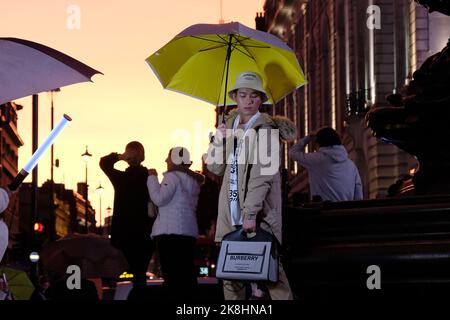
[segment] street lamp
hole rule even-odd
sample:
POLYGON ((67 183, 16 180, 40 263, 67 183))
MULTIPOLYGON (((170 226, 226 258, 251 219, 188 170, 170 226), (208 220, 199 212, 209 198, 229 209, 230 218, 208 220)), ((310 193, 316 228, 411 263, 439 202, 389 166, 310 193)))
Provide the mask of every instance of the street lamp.
POLYGON ((96 191, 99 195, 99 215, 100 213, 99 221, 100 235, 104 236, 103 235, 102 222, 102 213, 101 200, 101 196, 104 191, 104 189, 100 183, 98 187, 97 186, 96 191))
POLYGON ((40 259, 40 257, 38 253, 34 251, 30 253, 29 258, 33 265, 34 266, 34 270, 33 270, 35 278, 37 281, 39 274, 39 268, 38 263, 40 259))
MULTIPOLYGON (((52 144, 51 147, 51 160, 50 158, 51 164, 51 183, 50 187, 51 197, 51 203, 50 201, 51 207, 51 217, 53 221, 52 223, 55 224, 56 219, 55 214, 55 207, 54 192, 55 188, 54 183, 54 168, 55 164, 54 157, 54 144, 52 144)), ((50 130, 52 131, 54 128, 54 93, 60 92, 60 88, 58 88, 50 90, 51 106, 51 126, 50 130)))
POLYGON ((110 237, 111 227, 111 218, 112 220, 111 215, 112 209, 109 205, 106 209, 107 214, 108 218, 108 237, 110 237))
POLYGON ((92 156, 93 155, 88 152, 88 146, 86 146, 86 151, 82 154, 82 158, 85 162, 85 227, 86 235, 88 232, 88 162, 89 160, 92 156))
POLYGON ((30 261, 34 263, 38 262, 40 258, 39 254, 36 252, 31 252, 29 256, 30 261))
MULTIPOLYGON (((53 130, 54 126, 54 102, 53 104, 54 93, 59 92, 60 92, 60 88, 57 88, 50 91, 51 105, 51 130, 53 130)), ((53 170, 55 164, 54 159, 54 146, 52 143, 51 150, 51 180, 53 184, 54 179, 53 170)))

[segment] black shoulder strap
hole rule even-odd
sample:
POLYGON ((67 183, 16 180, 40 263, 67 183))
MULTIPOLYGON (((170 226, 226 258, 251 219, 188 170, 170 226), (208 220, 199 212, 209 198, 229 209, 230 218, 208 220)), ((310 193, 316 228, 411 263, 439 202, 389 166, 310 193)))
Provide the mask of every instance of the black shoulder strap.
MULTIPOLYGON (((247 173, 245 179, 245 184, 244 201, 245 199, 247 194, 248 188, 248 184, 250 176, 250 173, 253 165, 251 162, 248 167, 247 173)), ((260 127, 261 129, 261 125, 254 128, 254 129, 258 134, 260 127)))

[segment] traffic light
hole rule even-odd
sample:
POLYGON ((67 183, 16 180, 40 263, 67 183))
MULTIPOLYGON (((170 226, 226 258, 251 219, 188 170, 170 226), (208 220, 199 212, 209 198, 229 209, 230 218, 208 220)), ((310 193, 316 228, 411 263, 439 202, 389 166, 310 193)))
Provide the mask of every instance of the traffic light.
POLYGON ((35 222, 33 226, 34 233, 32 239, 32 245, 31 247, 32 251, 37 251, 38 253, 41 249, 44 243, 45 239, 45 228, 43 223, 41 222, 35 222))
POLYGON ((42 223, 40 222, 35 222, 34 224, 34 228, 33 226, 35 233, 42 233, 44 229, 44 227, 42 223))

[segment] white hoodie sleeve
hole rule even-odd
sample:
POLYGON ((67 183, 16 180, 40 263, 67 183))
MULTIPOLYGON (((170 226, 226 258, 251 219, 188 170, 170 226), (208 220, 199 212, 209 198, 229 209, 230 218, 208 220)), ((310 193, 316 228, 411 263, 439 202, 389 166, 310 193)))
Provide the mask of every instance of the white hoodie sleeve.
POLYGON ((316 165, 323 160, 324 160, 324 156, 319 152, 305 153, 304 149, 311 140, 311 136, 307 136, 299 140, 300 141, 296 145, 292 146, 289 152, 289 157, 294 160, 298 161, 301 165, 308 169, 311 169, 318 166, 316 165))
POLYGON ((159 184, 157 176, 152 175, 148 177, 147 184, 149 195, 153 203, 157 206, 163 206, 169 203, 175 193, 178 183, 179 185, 179 180, 177 176, 173 173, 170 172, 165 174, 161 184, 159 184))
POLYGON ((357 171, 356 174, 355 188, 354 195, 354 200, 363 200, 363 194, 362 185, 359 173, 357 171))
POLYGON ((7 191, 2 188, 0 188, 0 213, 4 211, 5 211, 9 204, 9 197, 7 191))

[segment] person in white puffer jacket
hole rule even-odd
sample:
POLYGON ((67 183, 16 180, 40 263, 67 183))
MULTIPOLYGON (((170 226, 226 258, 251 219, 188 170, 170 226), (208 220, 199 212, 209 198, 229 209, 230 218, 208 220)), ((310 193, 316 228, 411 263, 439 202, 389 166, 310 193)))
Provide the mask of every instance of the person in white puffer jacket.
POLYGON ((147 184, 151 201, 158 207, 158 214, 153 226, 151 236, 155 241, 159 255, 161 268, 164 280, 164 287, 168 295, 175 299, 181 299, 192 298, 197 286, 197 275, 194 263, 194 252, 198 231, 196 212, 200 188, 204 181, 204 176, 189 169, 191 164, 189 152, 186 148, 178 147, 171 149, 166 160, 168 170, 164 173, 164 177, 161 183, 158 182, 157 174, 155 169, 150 169, 147 184))

